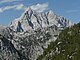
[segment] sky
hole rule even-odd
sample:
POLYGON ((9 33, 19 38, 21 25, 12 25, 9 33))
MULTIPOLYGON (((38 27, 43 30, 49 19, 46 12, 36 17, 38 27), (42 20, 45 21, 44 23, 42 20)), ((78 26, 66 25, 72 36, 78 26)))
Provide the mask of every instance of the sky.
POLYGON ((15 19, 20 17, 23 12, 30 6, 33 10, 35 10, 39 12, 42 12, 51 10, 57 14, 58 15, 63 16, 69 20, 70 20, 74 23, 80 22, 80 12, 79 14, 80 10, 80 6, 79 8, 80 4, 80 0, 0 0, 0 24, 5 25, 9 25, 11 21, 15 19))

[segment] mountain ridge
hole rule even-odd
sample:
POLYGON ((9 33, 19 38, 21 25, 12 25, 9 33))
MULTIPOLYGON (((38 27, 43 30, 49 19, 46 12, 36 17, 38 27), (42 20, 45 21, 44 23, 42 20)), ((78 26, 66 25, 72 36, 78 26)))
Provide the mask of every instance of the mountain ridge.
MULTIPOLYGON (((21 16, 21 17, 17 19, 12 21, 10 25, 12 28, 12 30, 13 28, 15 32, 16 29, 19 21, 20 23, 21 24, 24 31, 35 29, 39 28, 43 28, 48 26, 55 25, 59 27, 62 26, 63 28, 63 25, 68 26, 68 25, 71 26, 69 24, 73 25, 72 24, 72 23, 65 18, 57 15, 52 12, 51 9, 49 12, 43 13, 45 12, 39 13, 34 11, 30 8, 26 10, 21 16), (67 25, 65 24, 68 23, 67 25), (63 20, 62 21, 62 19, 63 19, 63 20), (17 25, 16 26, 16 24, 17 24, 17 25), (26 26, 28 27, 25 27, 26 26)), ((20 28, 21 28, 21 27, 20 26, 20 28)))

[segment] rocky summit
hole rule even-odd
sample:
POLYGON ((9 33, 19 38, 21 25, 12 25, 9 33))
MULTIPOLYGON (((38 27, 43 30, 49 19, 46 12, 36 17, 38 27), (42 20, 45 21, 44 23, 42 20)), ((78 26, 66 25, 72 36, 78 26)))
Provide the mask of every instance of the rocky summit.
POLYGON ((0 60, 36 60, 38 56, 43 54, 45 48, 47 48, 50 43, 51 42, 55 42, 57 38, 61 31, 63 31, 65 28, 70 26, 73 25, 69 20, 61 16, 56 15, 51 9, 49 12, 38 12, 34 10, 33 11, 30 7, 29 8, 28 7, 22 15, 20 15, 22 16, 12 21, 9 26, 5 27, 4 26, 0 26, 0 60))

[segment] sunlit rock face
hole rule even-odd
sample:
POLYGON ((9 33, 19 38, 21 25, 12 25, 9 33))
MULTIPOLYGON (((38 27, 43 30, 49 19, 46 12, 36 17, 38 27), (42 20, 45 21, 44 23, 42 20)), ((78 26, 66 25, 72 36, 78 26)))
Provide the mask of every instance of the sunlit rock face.
POLYGON ((17 23, 20 22, 21 26, 19 26, 20 28, 21 29, 25 31, 32 30, 36 30, 34 29, 47 27, 54 25, 58 26, 59 27, 66 27, 72 25, 72 23, 68 20, 65 18, 61 16, 56 15, 53 11, 50 10, 49 12, 40 12, 42 13, 38 12, 37 12, 31 9, 31 8, 27 8, 29 9, 25 9, 27 10, 22 14, 20 18, 16 19, 11 22, 10 27, 15 31, 16 31, 19 24, 17 23))

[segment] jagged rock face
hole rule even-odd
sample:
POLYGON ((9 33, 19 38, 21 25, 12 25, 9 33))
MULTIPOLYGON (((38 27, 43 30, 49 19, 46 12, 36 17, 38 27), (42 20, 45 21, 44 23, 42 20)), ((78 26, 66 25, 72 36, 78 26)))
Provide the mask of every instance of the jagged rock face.
POLYGON ((21 54, 25 55, 29 60, 34 60, 38 57, 36 56, 43 54, 43 50, 45 47, 46 49, 48 45, 51 41, 55 41, 57 37, 56 35, 58 35, 61 30, 56 27, 57 26, 51 26, 53 27, 49 27, 42 29, 44 30, 38 29, 31 33, 22 33, 24 34, 17 33, 19 34, 14 36, 13 44, 14 44, 16 49, 21 51, 21 54), (56 28, 57 28, 57 29, 56 30, 56 28), (15 39, 15 37, 16 37, 16 38, 15 39), (15 43, 15 41, 16 41, 16 42, 15 43))
POLYGON ((12 60, 13 59, 18 60, 22 59, 20 60, 27 60, 25 59, 30 60, 35 60, 38 56, 39 55, 43 54, 43 50, 45 47, 46 49, 48 45, 51 41, 55 41, 57 37, 57 36, 54 35, 58 35, 61 30, 56 27, 58 26, 53 26, 49 27, 41 29, 40 28, 31 33, 32 32, 28 32, 18 33, 20 32, 16 33, 14 31, 14 33, 9 30, 11 29, 8 28, 4 29, 4 33, 3 31, 4 36, 0 35, 0 40, 1 46, 0 44, 1 48, 0 51, 1 49, 1 54, 4 54, 0 56, 0 57, 2 60, 6 59, 7 60, 7 59, 12 60))
POLYGON ((7 40, 4 36, 0 35, 0 60, 10 60, 14 59, 18 60, 19 58, 17 51, 14 47, 14 45, 10 42, 12 41, 7 40))
POLYGON ((16 19, 10 23, 12 24, 10 26, 15 32, 16 30, 17 32, 18 22, 20 22, 21 26, 22 27, 18 28, 18 29, 22 29, 25 31, 31 30, 35 29, 34 30, 38 28, 42 28, 50 26, 55 25, 59 27, 66 27, 71 25, 71 22, 65 18, 60 16, 58 16, 54 13, 52 11, 39 13, 35 11, 33 11, 33 10, 29 8, 30 9, 28 9, 22 14, 20 18, 16 19))
POLYGON ((3 38, 0 38, 1 42, 0 40, 1 44, 1 48, 4 46, 5 49, 4 50, 2 49, 0 49, 2 51, 1 54, 4 54, 0 56, 1 59, 4 60, 4 59, 9 60, 7 59, 11 60, 13 59, 18 60, 36 60, 36 59, 39 55, 43 54, 43 51, 45 47, 46 49, 50 42, 51 42, 56 40, 59 34, 64 28, 72 25, 70 21, 64 18, 65 17, 58 16, 51 11, 44 13, 46 12, 39 13, 29 8, 30 9, 28 9, 22 14, 20 18, 17 19, 12 21, 9 27, 6 27, 1 34, 2 37, 3 35, 3 38), (3 42, 3 40, 6 41, 8 42, 3 42), (8 57, 10 57, 8 58, 5 58, 5 56, 8 57), (7 52, 8 50, 9 54, 7 52), (11 58, 12 59, 8 59, 10 58, 11 58), (6 52, 6 56, 5 54, 6 52))

